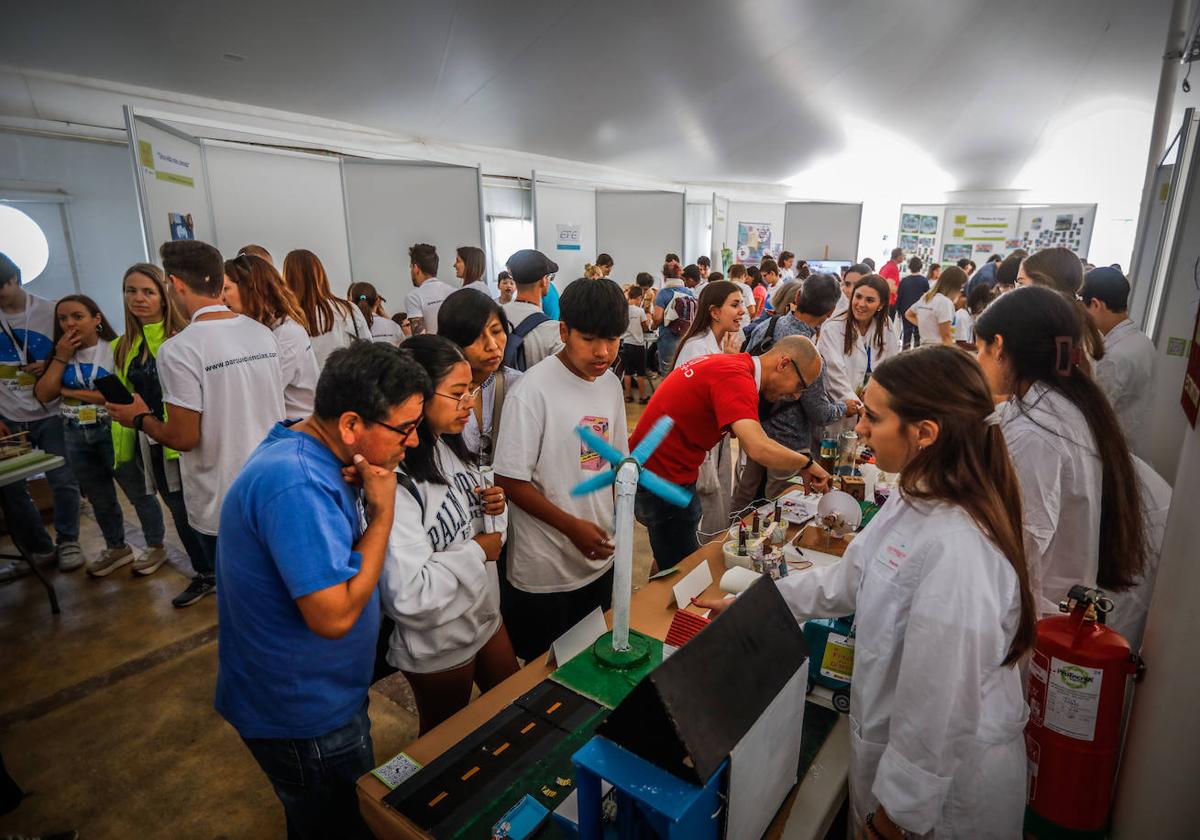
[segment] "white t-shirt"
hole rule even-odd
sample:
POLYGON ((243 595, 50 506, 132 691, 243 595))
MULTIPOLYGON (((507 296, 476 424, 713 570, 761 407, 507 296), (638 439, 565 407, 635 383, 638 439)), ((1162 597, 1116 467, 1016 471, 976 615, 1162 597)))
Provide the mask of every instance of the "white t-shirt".
POLYGON ((704 333, 691 337, 679 350, 674 367, 677 368, 688 362, 706 355, 718 354, 723 352, 721 345, 717 342, 714 331, 710 329, 704 333))
POLYGON ((738 281, 732 281, 741 291, 744 309, 741 324, 743 328, 749 325, 753 319, 750 313, 754 307, 756 302, 751 289, 748 284, 738 281))
POLYGON ((974 337, 973 318, 969 311, 965 309, 956 309, 953 318, 953 337, 956 342, 974 342, 974 337))
POLYGON ((944 294, 938 293, 933 295, 932 299, 928 299, 924 296, 912 307, 916 314, 918 330, 922 345, 936 345, 942 342, 939 324, 953 322, 955 310, 953 302, 944 294))
MULTIPOLYGON (((575 433, 576 426, 587 425, 607 439, 620 453, 628 453, 628 435, 623 395, 619 379, 610 371, 590 383, 572 373, 556 355, 529 369, 506 398, 494 464, 496 474, 532 483, 551 503, 572 515, 593 522, 611 534, 614 524, 614 497, 609 489, 574 498, 569 491, 579 483, 611 467, 575 433)), ((507 571, 509 582, 522 591, 538 593, 572 591, 582 587, 604 574, 613 562, 611 558, 592 560, 581 554, 567 536, 513 504, 509 508, 511 528, 507 571)))
POLYGON ((242 315, 227 319, 196 321, 162 344, 156 361, 165 403, 201 412, 200 437, 195 449, 180 454, 182 484, 190 526, 206 535, 217 535, 222 500, 246 460, 275 424, 285 417, 278 344, 270 328, 242 315))
POLYGON ((425 333, 437 334, 437 326, 438 312, 442 303, 455 289, 447 284, 435 278, 429 278, 407 295, 405 299, 406 313, 410 319, 422 318, 424 322, 425 333))
POLYGON ((334 302, 333 327, 323 334, 311 337, 311 346, 316 357, 319 369, 323 369, 328 358, 335 350, 350 346, 356 340, 370 340, 371 333, 364 317, 358 307, 347 303, 347 309, 334 302))
POLYGON ((376 315, 372 319, 370 330, 372 341, 380 343, 386 343, 395 346, 399 346, 405 338, 401 327, 389 318, 376 315))
POLYGON ((628 326, 621 338, 621 344, 645 345, 645 331, 643 327, 643 321, 648 317, 643 307, 633 304, 628 304, 628 326))
MULTIPOLYGON (((558 352, 563 347, 558 320, 550 320, 541 324, 526 336, 523 344, 526 361, 526 371, 545 358, 558 352)), ((527 302, 515 300, 502 307, 514 331, 530 314, 543 311, 540 306, 527 302)))
POLYGON ((306 330, 290 318, 286 318, 272 329, 279 349, 279 361, 286 419, 306 418, 313 410, 316 386, 319 376, 317 359, 312 347, 312 341, 306 330))
POLYGON ((16 421, 32 421, 52 416, 58 409, 57 400, 42 406, 34 396, 33 389, 37 376, 20 370, 26 364, 50 359, 54 352, 53 333, 55 302, 26 292, 26 303, 22 310, 15 313, 0 312, 0 418, 16 421))
MULTIPOLYGON (((63 373, 61 383, 63 389, 88 390, 95 390, 95 379, 112 374, 116 371, 115 359, 112 344, 100 338, 92 347, 80 348, 73 355, 63 373)), ((71 397, 63 397, 60 401, 60 410, 62 415, 85 425, 97 423, 108 419, 108 415, 103 406, 87 403, 71 397)))

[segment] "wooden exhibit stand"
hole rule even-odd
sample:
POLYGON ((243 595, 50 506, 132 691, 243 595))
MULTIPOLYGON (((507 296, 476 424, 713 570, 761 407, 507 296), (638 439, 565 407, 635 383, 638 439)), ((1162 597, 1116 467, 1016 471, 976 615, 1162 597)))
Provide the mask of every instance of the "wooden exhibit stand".
MULTIPOLYGON (((822 840, 846 798, 849 749, 847 718, 841 715, 806 774, 784 802, 765 836, 790 840, 822 840)), ((555 669, 548 664, 549 654, 543 654, 517 673, 405 748, 404 752, 425 767, 513 701, 545 679, 555 669)), ((725 570, 720 540, 703 546, 679 564, 680 573, 652 582, 634 593, 631 606, 631 628, 661 640, 665 638, 675 611, 672 586, 703 561, 709 564, 714 583, 704 592, 704 597, 722 597, 717 584, 725 570)), ((369 772, 357 782, 360 809, 370 829, 380 838, 422 838, 428 836, 383 801, 390 789, 369 772)))

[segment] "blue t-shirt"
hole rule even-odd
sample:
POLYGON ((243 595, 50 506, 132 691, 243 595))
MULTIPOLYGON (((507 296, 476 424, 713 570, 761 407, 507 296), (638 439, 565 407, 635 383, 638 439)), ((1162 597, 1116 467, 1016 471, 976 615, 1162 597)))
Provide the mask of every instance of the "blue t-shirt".
POLYGON ((363 520, 357 492, 343 480, 339 459, 317 439, 279 423, 251 455, 225 497, 219 525, 217 577, 219 626, 219 665, 214 708, 245 738, 314 738, 341 727, 363 707, 373 672, 379 623, 379 599, 375 592, 349 632, 339 640, 324 639, 308 628, 295 601, 301 597, 350 579, 358 573, 363 558, 352 547, 361 535, 363 520))
POLYGON ((560 320, 560 314, 559 294, 555 286, 554 282, 549 283, 547 294, 542 298, 542 308, 544 313, 552 320, 560 320))

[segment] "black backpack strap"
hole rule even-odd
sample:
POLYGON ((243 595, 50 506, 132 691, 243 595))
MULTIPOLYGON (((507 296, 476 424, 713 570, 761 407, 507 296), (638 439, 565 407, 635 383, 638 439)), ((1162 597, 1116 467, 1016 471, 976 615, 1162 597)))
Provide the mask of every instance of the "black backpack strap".
POLYGON ((529 314, 513 331, 509 337, 503 362, 504 366, 511 367, 524 371, 524 359, 523 344, 526 337, 541 324, 551 320, 544 312, 540 311, 529 314))
POLYGON ((405 488, 418 504, 423 522, 425 517, 425 507, 424 502, 419 490, 411 476, 401 471, 395 472, 397 483, 405 488))

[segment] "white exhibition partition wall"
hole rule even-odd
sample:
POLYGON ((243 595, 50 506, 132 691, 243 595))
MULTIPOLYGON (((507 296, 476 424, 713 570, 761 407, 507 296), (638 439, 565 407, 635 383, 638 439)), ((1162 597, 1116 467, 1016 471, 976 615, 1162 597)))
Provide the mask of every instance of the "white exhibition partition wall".
POLYGON ((684 252, 680 253, 686 263, 694 263, 701 255, 709 257, 714 271, 720 271, 719 254, 713 253, 711 247, 713 224, 713 207, 711 201, 699 202, 688 201, 685 206, 685 219, 684 252))
POLYGON ((165 242, 181 239, 195 239, 212 242, 214 237, 213 213, 206 174, 205 151, 197 139, 175 128, 155 120, 135 114, 128 106, 124 110, 134 174, 137 188, 147 259, 158 263, 160 246, 165 242))
MULTIPOLYGON (((785 221, 785 203, 730 201, 726 215, 726 222, 722 244, 733 252, 733 261, 758 264, 759 259, 752 256, 762 250, 753 248, 756 236, 758 244, 769 245, 770 251, 776 254, 783 249, 783 240, 785 221), (744 240, 750 237, 749 241, 739 242, 739 236, 744 240), (769 243, 764 236, 764 231, 769 235, 769 243)), ((717 227, 714 222, 714 236, 717 227)))
MULTIPOLYGON (((655 275, 661 270, 665 253, 678 253, 685 264, 694 260, 694 255, 684 253, 685 221, 685 197, 683 192, 598 190, 595 195, 596 251, 608 253, 614 260, 614 278, 623 284, 632 283, 640 271, 655 275)), ((596 254, 587 254, 584 261, 592 261, 596 254)))
POLYGON ((204 141, 216 234, 214 243, 226 258, 233 257, 242 246, 252 243, 262 245, 272 254, 275 265, 282 270, 285 254, 296 249, 309 249, 321 259, 335 294, 343 295, 351 279, 339 158, 280 150, 268 150, 217 141, 204 141))
POLYGON ((559 265, 556 284, 560 291, 572 281, 582 276, 584 264, 593 261, 596 255, 596 189, 587 186, 539 181, 535 172, 533 178, 533 207, 536 247, 559 265))
POLYGON ((388 312, 399 312, 406 294, 412 290, 408 249, 419 242, 435 245, 440 260, 438 278, 454 287, 460 285, 454 274, 455 250, 461 246, 484 247, 479 168, 426 162, 359 160, 345 159, 342 165, 347 219, 351 259, 354 280, 372 283, 389 302, 388 312))
POLYGON ((1140 221, 1141 232, 1138 250, 1127 275, 1132 288, 1129 310, 1130 318, 1136 323, 1143 327, 1155 268, 1155 256, 1163 246, 1162 240, 1175 164, 1159 165, 1156 173, 1147 217, 1140 221))
POLYGON ((857 253, 863 205, 852 203, 813 202, 788 202, 785 206, 785 219, 783 233, 783 247, 794 253, 798 259, 813 260, 838 260, 853 262, 857 253))

